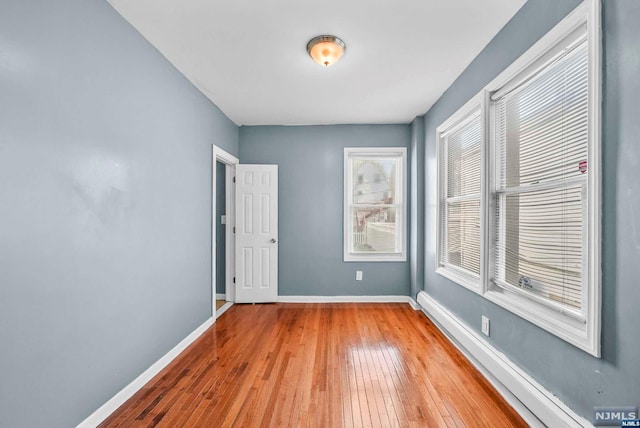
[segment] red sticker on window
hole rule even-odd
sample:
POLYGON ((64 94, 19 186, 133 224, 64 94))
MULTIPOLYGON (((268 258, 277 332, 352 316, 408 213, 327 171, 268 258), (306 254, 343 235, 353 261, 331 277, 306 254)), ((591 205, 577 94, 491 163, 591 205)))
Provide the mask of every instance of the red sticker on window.
POLYGON ((579 171, 584 174, 585 173, 587 172, 587 168, 588 164, 586 160, 584 161, 580 161, 579 164, 579 171))

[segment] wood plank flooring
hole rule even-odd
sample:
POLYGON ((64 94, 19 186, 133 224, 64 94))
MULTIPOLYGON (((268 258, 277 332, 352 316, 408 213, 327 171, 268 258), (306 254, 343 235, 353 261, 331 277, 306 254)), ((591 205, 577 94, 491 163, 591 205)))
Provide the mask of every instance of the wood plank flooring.
POLYGON ((101 427, 441 427, 526 427, 526 423, 519 416, 422 313, 413 310, 406 304, 267 304, 263 305, 234 305, 208 330, 175 360, 104 422, 101 427))

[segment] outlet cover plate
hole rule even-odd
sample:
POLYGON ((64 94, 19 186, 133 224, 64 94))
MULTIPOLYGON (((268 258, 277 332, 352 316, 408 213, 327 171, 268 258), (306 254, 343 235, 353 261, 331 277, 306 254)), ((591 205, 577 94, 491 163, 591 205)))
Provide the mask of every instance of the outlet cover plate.
POLYGON ((482 316, 482 333, 489 337, 490 334, 490 321, 488 317, 484 316, 482 316))

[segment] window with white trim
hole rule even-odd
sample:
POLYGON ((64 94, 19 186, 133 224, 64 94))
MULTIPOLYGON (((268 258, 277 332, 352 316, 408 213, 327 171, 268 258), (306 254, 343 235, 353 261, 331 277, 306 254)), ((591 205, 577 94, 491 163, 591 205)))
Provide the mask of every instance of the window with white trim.
POLYGON ((576 41, 565 45, 561 54, 550 64, 534 72, 508 91, 498 91, 491 97, 492 123, 496 157, 495 212, 496 247, 494 258, 495 267, 494 282, 502 287, 523 291, 546 303, 580 315, 583 308, 583 255, 585 251, 585 236, 588 163, 588 56, 586 34, 576 41))
POLYGON ((406 148, 344 148, 344 196, 344 261, 406 261, 406 148))
POLYGON ((450 119, 438 128, 438 178, 439 182, 438 241, 437 272, 475 291, 479 291, 481 270, 481 221, 483 169, 483 131, 480 100, 474 99, 450 119))
POLYGON ((599 1, 593 0, 582 4, 491 83, 477 96, 438 129, 439 191, 438 272, 593 355, 600 356, 600 233, 599 228, 600 208, 600 152, 599 1), (471 147, 471 139, 481 146, 479 168, 463 147, 471 147), (486 122, 485 137, 470 138, 472 126, 482 127, 486 122), (452 214, 453 206, 462 202, 479 205, 456 211, 452 214), (469 226, 475 213, 479 232, 469 226), (481 159, 484 146, 488 155, 485 162, 481 159), (458 242, 469 249, 458 249, 458 242), (478 179, 481 189, 477 200, 478 179))

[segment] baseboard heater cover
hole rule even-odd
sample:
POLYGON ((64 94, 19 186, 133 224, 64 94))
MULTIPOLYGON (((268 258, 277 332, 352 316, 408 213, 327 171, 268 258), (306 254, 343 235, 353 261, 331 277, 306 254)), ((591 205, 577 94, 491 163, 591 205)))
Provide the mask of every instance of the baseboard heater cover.
POLYGON ((417 301, 423 311, 453 343, 472 363, 503 396, 506 400, 523 418, 530 426, 569 427, 594 427, 590 422, 577 414, 509 359, 506 355, 499 351, 463 322, 450 311, 439 303, 425 292, 421 291, 418 295, 417 301))

